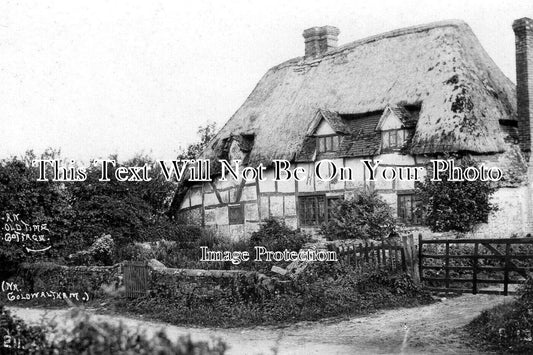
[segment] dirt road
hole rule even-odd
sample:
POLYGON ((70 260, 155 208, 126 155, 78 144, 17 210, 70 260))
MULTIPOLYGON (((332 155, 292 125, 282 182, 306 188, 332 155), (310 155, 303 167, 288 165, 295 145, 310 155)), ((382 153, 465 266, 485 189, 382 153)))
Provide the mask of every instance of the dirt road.
MULTIPOLYGON (((317 322, 302 322, 284 328, 266 327, 223 329, 193 328, 178 327, 163 323, 150 322, 138 319, 104 315, 97 315, 99 319, 117 323, 121 321, 132 329, 142 328, 149 332, 164 328, 170 336, 190 334, 194 340, 208 340, 214 337, 222 337, 231 347, 229 354, 273 354, 273 348, 278 348, 278 354, 420 354, 436 353, 457 354, 476 354, 461 338, 461 332, 457 329, 466 324, 483 310, 498 304, 511 301, 511 297, 480 295, 464 295, 456 298, 450 298, 428 306, 413 308, 381 311, 368 316, 352 318, 348 320, 333 320, 317 322)), ((43 316, 47 319, 55 316, 59 319, 65 315, 66 310, 48 310, 20 308, 12 307, 13 313, 28 322, 37 323, 43 316)))

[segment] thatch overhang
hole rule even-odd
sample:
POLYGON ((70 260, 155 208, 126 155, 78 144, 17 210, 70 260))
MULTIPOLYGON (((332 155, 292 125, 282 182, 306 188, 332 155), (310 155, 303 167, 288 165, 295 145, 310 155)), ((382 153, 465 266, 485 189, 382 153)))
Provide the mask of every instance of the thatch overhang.
MULTIPOLYGON (((233 134, 255 133, 254 145, 249 156, 249 165, 270 164, 273 159, 293 160, 308 142, 307 131, 318 110, 353 114, 383 111, 388 105, 421 105, 416 131, 411 142, 411 154, 433 154, 462 151, 477 153, 495 153, 505 150, 504 134, 500 129, 499 120, 516 120, 515 86, 501 71, 484 50, 468 25, 461 21, 445 21, 393 31, 347 44, 316 58, 298 57, 271 68, 263 77, 244 103, 230 119, 203 153, 203 158, 215 158, 223 140, 233 134)), ((373 137, 365 137, 361 143, 352 142, 351 150, 370 152, 374 149, 373 137)))
POLYGON ((307 130, 307 135, 313 135, 316 129, 322 120, 324 120, 328 123, 332 130, 338 134, 346 134, 351 133, 346 129, 346 125, 344 121, 338 113, 333 111, 326 110, 320 109, 316 114, 314 119, 307 130))

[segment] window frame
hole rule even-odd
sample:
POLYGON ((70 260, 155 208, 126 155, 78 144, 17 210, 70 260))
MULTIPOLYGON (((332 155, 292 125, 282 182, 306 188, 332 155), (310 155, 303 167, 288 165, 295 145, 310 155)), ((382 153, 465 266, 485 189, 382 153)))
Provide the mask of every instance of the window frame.
POLYGON ((406 225, 411 226, 420 226, 424 225, 423 210, 422 202, 419 197, 414 190, 407 190, 403 191, 397 191, 397 217, 400 222, 406 225), (410 218, 406 220, 405 213, 399 211, 403 210, 404 203, 403 201, 406 197, 410 197, 410 204, 409 208, 410 218))
POLYGON ((322 153, 336 152, 339 150, 340 142, 340 135, 336 134, 330 134, 328 135, 324 135, 316 136, 316 149, 319 154, 322 153))
POLYGON ((394 129, 386 130, 381 132, 381 145, 383 150, 400 150, 405 143, 406 139, 406 130, 402 128, 398 129, 394 129), (394 137, 394 143, 392 143, 391 137, 394 137))
POLYGON ((234 205, 228 205, 228 224, 231 225, 235 225, 244 224, 244 208, 243 204, 238 204, 234 205), (235 217, 235 213, 232 213, 232 210, 236 212, 238 208, 239 214, 236 219, 235 217))
POLYGON ((305 227, 319 227, 323 223, 328 223, 330 211, 331 207, 331 201, 337 200, 344 199, 344 195, 333 195, 329 196, 325 194, 306 194, 298 195, 298 217, 299 225, 305 227), (309 218, 307 218, 308 213, 306 213, 309 209, 309 205, 305 206, 305 200, 314 200, 314 206, 311 206, 311 209, 317 209, 310 214, 318 216, 309 224, 309 218))

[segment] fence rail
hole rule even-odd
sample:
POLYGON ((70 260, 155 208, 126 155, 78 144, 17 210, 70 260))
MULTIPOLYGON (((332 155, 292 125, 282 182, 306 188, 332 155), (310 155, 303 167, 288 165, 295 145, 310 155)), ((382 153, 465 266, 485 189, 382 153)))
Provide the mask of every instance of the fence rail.
POLYGON ((402 246, 393 242, 386 242, 376 243, 372 242, 358 245, 350 244, 352 245, 336 246, 332 248, 337 254, 339 261, 350 265, 361 266, 371 264, 376 268, 394 270, 406 270, 406 259, 404 249, 402 246))
POLYGON ((508 289, 510 285, 523 283, 533 269, 533 238, 483 239, 453 239, 425 240, 419 235, 418 257, 419 261, 419 271, 422 282, 439 285, 425 287, 434 291, 448 291, 479 293, 493 293, 507 295, 514 292, 508 289), (498 284, 503 285, 503 290, 485 289, 479 287, 485 285, 491 285, 498 284), (462 287, 452 287, 452 284, 461 283, 462 287), (457 249, 458 253, 452 253, 452 245, 457 249), (471 283, 471 287, 463 285, 471 283), (443 271, 443 277, 439 276, 443 271), (514 279, 512 273, 516 274, 514 279))

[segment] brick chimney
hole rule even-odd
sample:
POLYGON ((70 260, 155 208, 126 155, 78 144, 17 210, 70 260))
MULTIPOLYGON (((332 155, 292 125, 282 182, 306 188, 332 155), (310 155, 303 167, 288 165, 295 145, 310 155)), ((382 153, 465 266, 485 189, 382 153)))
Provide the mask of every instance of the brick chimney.
POLYGON ((303 34, 305 45, 305 57, 315 57, 323 54, 332 49, 337 47, 338 36, 340 32, 339 29, 333 26, 324 26, 320 27, 314 27, 304 30, 303 34))
POLYGON ((533 128, 533 68, 533 19, 525 17, 514 21, 512 26, 515 34, 516 54, 516 71, 517 93, 517 109, 520 146, 522 150, 528 153, 532 151, 531 147, 533 128))

